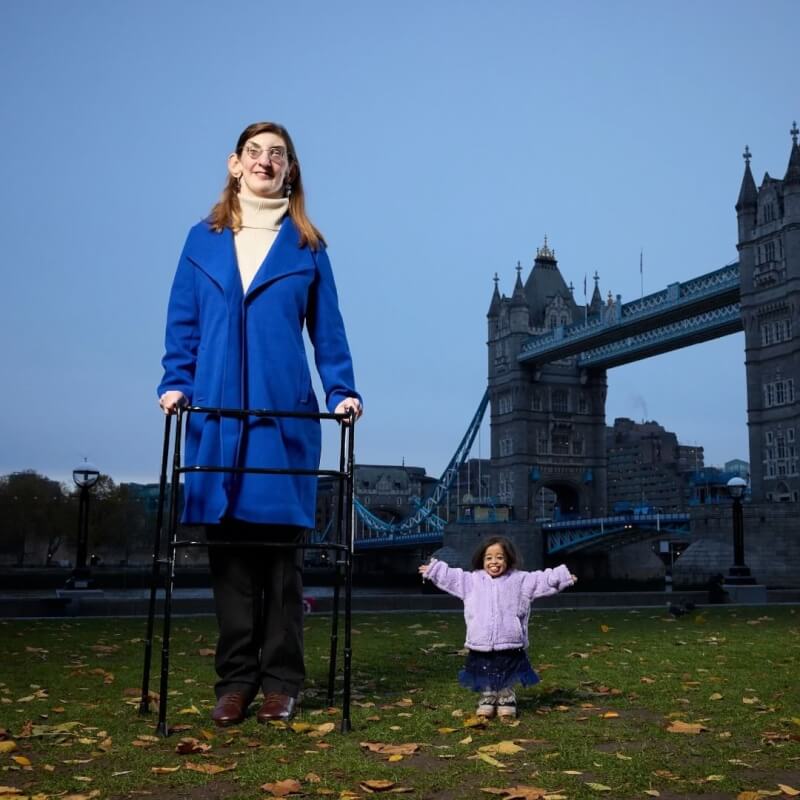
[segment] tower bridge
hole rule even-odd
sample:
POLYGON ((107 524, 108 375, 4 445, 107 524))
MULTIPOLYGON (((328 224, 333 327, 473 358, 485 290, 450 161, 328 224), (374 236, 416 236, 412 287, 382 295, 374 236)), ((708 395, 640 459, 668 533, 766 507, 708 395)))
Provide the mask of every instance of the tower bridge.
POLYGON ((766 174, 758 188, 753 177, 749 147, 744 152, 745 169, 736 205, 739 260, 624 304, 620 296, 601 297, 597 272, 591 302, 581 305, 575 302, 573 287, 566 284, 546 238, 524 283, 519 263, 512 295, 501 295, 497 274, 488 314, 488 388, 465 435, 431 495, 407 520, 389 524, 356 503, 360 524, 357 549, 439 543, 443 527, 434 521, 439 505, 468 454, 489 403, 491 408, 491 494, 495 503, 509 507, 516 523, 540 526, 549 553, 595 547, 633 537, 646 538, 663 532, 685 537, 689 523, 687 514, 630 519, 616 517, 607 510, 607 462, 605 449, 607 369, 741 331, 745 333, 745 364, 752 498, 757 503, 798 502, 800 495, 797 448, 800 443, 800 337, 800 130, 794 124, 788 166, 782 180, 766 174), (536 517, 537 497, 544 488, 554 492, 561 510, 582 519, 541 524, 536 517))

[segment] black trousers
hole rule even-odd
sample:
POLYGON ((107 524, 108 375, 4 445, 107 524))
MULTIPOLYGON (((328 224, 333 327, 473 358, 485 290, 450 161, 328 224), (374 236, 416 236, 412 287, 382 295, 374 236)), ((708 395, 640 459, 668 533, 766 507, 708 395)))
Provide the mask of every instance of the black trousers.
POLYGON ((209 545, 209 560, 219 633, 215 663, 218 679, 215 688, 216 697, 235 691, 254 697, 260 688, 266 693, 276 692, 296 698, 304 680, 302 550, 292 548, 231 546, 213 546, 214 541, 251 542, 263 541, 300 542, 305 529, 288 526, 261 525, 225 519, 221 524, 206 526, 206 534, 209 545))

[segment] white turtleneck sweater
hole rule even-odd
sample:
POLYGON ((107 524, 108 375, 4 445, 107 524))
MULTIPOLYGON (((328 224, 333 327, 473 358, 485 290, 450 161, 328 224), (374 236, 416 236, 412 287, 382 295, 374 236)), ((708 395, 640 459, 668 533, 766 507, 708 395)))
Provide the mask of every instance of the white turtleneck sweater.
POLYGON ((252 198, 239 195, 242 218, 242 227, 234 236, 235 249, 243 290, 246 293, 254 277, 264 260, 276 237, 282 221, 288 210, 289 198, 252 198))

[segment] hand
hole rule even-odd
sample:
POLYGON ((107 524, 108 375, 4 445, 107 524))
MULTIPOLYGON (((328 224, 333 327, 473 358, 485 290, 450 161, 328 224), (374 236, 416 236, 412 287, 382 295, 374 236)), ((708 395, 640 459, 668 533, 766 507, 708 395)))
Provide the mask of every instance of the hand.
POLYGON ((180 391, 174 390, 176 391, 168 391, 163 394, 158 402, 165 414, 172 414, 176 413, 179 407, 182 406, 187 405, 188 401, 185 395, 180 391))
MULTIPOLYGON (((356 421, 362 414, 362 406, 358 398, 352 397, 348 397, 337 405, 334 411, 337 414, 348 414, 351 410, 354 412, 356 421)), ((346 419, 343 423, 347 424, 346 419)))
POLYGON ((573 585, 577 583, 578 579, 576 575, 572 574, 570 575, 573 585))
POLYGON ((421 576, 425 577, 431 565, 430 563, 423 563, 425 564, 421 564, 418 568, 418 572, 421 576))

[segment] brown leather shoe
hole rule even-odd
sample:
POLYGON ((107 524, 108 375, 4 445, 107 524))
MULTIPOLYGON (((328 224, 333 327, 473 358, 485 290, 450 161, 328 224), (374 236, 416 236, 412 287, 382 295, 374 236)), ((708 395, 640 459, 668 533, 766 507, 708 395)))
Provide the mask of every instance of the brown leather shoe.
POLYGON ((257 713, 257 721, 262 724, 274 720, 286 721, 292 717, 295 711, 296 699, 283 694, 272 692, 267 693, 261 706, 257 713))
POLYGON ((222 695, 217 701, 216 705, 211 714, 212 719, 217 726, 221 727, 225 727, 237 724, 243 721, 248 707, 251 701, 250 697, 244 693, 240 692, 231 692, 222 695))

